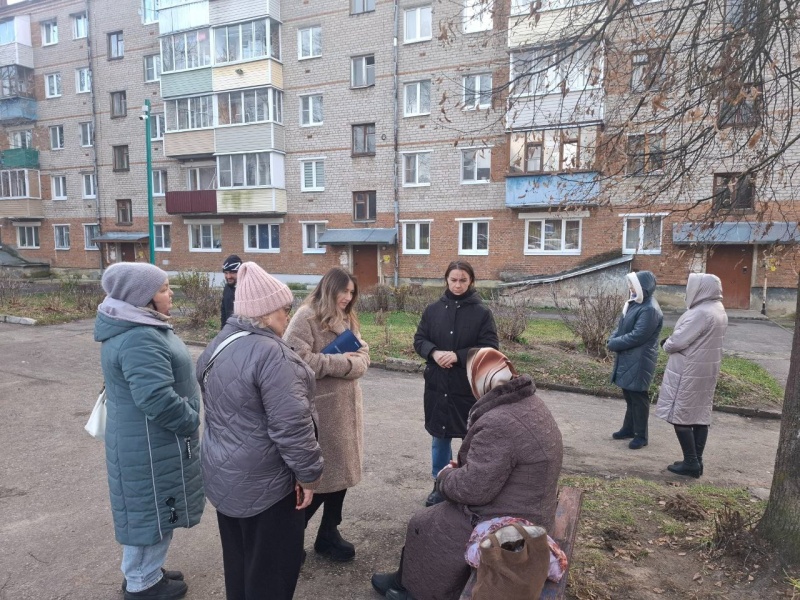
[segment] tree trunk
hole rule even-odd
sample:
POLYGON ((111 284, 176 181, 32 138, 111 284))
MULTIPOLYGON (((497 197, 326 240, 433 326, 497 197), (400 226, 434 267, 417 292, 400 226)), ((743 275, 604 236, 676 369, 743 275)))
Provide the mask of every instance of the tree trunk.
POLYGON ((782 563, 800 563, 800 336, 796 334, 800 329, 800 283, 799 283, 795 322, 795 334, 793 338, 789 375, 785 391, 779 441, 770 495, 765 513, 759 525, 759 532, 777 548, 782 563))

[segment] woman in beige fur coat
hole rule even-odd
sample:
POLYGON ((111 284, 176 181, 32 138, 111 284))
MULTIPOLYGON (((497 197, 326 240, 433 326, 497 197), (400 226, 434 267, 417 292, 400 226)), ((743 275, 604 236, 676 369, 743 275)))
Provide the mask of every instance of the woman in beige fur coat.
POLYGON ((358 295, 357 281, 349 272, 337 267, 327 272, 317 287, 296 313, 285 334, 285 340, 315 373, 317 382, 314 400, 319 417, 318 426, 319 442, 325 462, 322 478, 311 503, 306 510, 306 525, 321 505, 325 506, 314 546, 317 553, 339 562, 352 560, 355 555, 355 546, 341 537, 338 527, 342 520, 342 508, 347 489, 357 484, 361 480, 363 457, 363 417, 362 394, 358 380, 365 374, 370 363, 367 344, 360 338, 358 320, 354 309, 358 295), (324 354, 320 351, 348 328, 357 336, 362 345, 358 351, 339 354, 324 354))

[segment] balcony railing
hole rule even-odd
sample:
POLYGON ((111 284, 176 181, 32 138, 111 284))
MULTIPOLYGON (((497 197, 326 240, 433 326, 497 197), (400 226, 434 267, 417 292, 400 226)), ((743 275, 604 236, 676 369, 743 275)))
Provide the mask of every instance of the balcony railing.
POLYGON ((215 214, 217 211, 217 190, 194 190, 192 191, 175 191, 166 193, 166 210, 168 214, 215 214))
POLYGON ((540 174, 524 176, 507 176, 506 181, 506 206, 511 208, 534 207, 546 207, 573 204, 588 204, 596 202, 600 189, 597 172, 581 172, 577 173, 540 174))
POLYGON ((32 122, 37 120, 37 104, 35 100, 30 98, 17 97, 12 99, 0 100, 0 122, 4 125, 12 125, 16 123, 32 122))
POLYGON ((32 148, 12 148, 2 152, 0 160, 0 165, 6 169, 39 169, 39 151, 32 148))

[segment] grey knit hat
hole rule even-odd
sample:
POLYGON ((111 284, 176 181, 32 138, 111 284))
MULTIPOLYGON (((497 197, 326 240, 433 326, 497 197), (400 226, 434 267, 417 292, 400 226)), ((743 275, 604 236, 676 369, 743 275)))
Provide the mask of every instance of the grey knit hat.
POLYGON ((110 297, 130 304, 137 307, 144 307, 149 303, 168 279, 167 273, 154 265, 143 263, 122 262, 110 265, 105 271, 102 278, 102 288, 110 297))

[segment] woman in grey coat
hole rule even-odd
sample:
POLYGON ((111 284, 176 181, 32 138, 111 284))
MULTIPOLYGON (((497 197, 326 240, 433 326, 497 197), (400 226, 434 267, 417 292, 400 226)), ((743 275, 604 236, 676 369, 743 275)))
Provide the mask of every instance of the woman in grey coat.
POLYGON ((673 425, 683 453, 684 459, 666 467, 673 473, 698 478, 704 472, 702 459, 711 420, 713 400, 722 358, 722 347, 728 319, 722 303, 722 286, 719 277, 710 274, 694 273, 689 275, 686 287, 686 305, 688 310, 678 319, 674 331, 662 344, 669 357, 660 391, 655 414, 673 425))
POLYGON ((193 362, 185 345, 174 333, 169 323, 172 295, 166 273, 154 265, 139 263, 118 263, 106 268, 101 284, 108 295, 99 307, 95 327, 95 340, 101 342, 101 360, 107 396, 107 417, 105 445, 109 487, 116 539, 123 547, 122 563, 124 596, 126 600, 142 598, 164 600, 183 597, 187 590, 181 572, 163 570, 174 528, 196 526, 203 512, 204 501, 199 462, 200 452, 198 432, 200 395, 193 371, 193 362))

